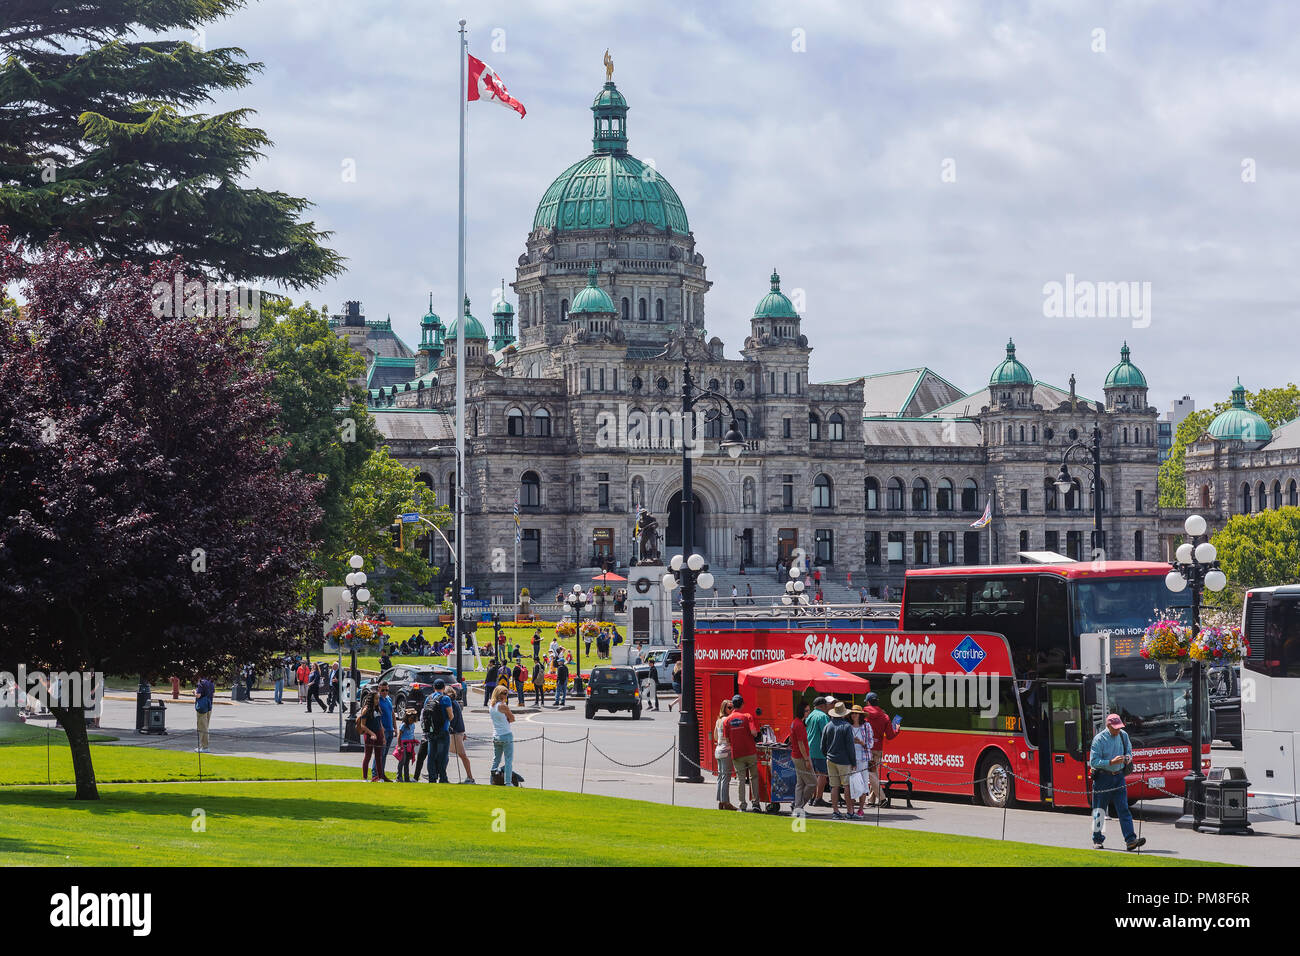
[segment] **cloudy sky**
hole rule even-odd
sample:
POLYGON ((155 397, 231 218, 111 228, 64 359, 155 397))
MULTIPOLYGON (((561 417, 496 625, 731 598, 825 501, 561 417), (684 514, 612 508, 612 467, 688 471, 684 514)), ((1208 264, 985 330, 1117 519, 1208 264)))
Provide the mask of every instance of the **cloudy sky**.
POLYGON ((1189 392, 1201 407, 1226 396, 1236 375, 1250 388, 1296 380, 1300 280, 1295 239, 1300 198, 1300 6, 1294 3, 831 2, 628 3, 549 0, 449 4, 432 0, 251 0, 249 8, 207 29, 207 46, 239 45, 266 68, 254 85, 216 106, 252 105, 277 147, 250 175, 253 182, 308 197, 348 263, 348 273, 309 295, 316 304, 359 298, 372 319, 390 314, 399 333, 414 344, 430 290, 444 319, 455 302, 457 18, 469 19, 471 51, 493 66, 529 111, 525 119, 487 102, 470 105, 468 282, 476 313, 486 320, 493 287, 511 278, 538 201, 554 176, 590 151, 590 101, 603 81, 602 54, 611 48, 617 83, 629 102, 629 149, 658 168, 681 196, 714 286, 706 301, 706 323, 735 356, 774 265, 789 289, 801 290, 815 380, 925 365, 970 391, 982 385, 1010 336, 1035 377, 1058 384, 1077 374, 1082 394, 1094 395, 1126 338, 1160 405, 1189 392), (1149 282, 1150 314, 1048 316, 1044 286, 1074 283, 1149 282))

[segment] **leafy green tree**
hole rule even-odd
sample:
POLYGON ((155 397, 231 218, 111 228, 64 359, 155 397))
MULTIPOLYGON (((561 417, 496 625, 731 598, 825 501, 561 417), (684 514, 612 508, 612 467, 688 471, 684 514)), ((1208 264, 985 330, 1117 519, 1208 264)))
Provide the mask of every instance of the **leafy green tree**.
MULTIPOLYGON (((1209 408, 1191 413, 1180 423, 1175 433, 1169 458, 1161 464, 1158 475, 1159 504, 1164 507, 1183 508, 1188 506, 1185 482, 1185 458, 1187 448, 1205 432, 1214 418, 1231 405, 1226 399, 1209 408)), ((1300 416, 1300 388, 1290 383, 1284 387, 1265 388, 1253 393, 1247 392, 1246 405, 1262 416, 1272 429, 1300 416)))
POLYGON ((203 49, 202 27, 244 6, 244 0, 6 0, 0 7, 0 216, 16 238, 40 243, 53 234, 104 259, 131 261, 145 267, 155 259, 177 257, 209 277, 243 283, 264 279, 293 288, 313 285, 342 271, 342 258, 322 244, 330 236, 302 217, 312 204, 284 193, 240 186, 239 180, 272 143, 264 131, 244 124, 251 110, 239 109, 212 115, 190 111, 217 94, 244 87, 263 64, 247 61, 241 48, 203 49), (192 31, 191 40, 141 38, 141 32, 192 31))
POLYGON ((1300 582, 1300 508, 1285 507, 1278 509, 1233 516, 1211 539, 1217 550, 1220 565, 1234 588, 1242 589, 1300 582))

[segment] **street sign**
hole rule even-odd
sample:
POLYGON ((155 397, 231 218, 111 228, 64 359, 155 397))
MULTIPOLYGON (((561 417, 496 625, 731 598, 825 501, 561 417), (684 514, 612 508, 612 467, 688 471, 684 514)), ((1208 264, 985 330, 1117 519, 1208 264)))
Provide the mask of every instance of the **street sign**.
POLYGON ((476 593, 476 588, 473 586, 462 586, 461 591, 462 597, 473 597, 476 593))
POLYGON ((462 607, 486 607, 490 606, 490 601, 483 599, 471 599, 467 600, 462 600, 462 607))
POLYGON ((420 519, 420 515, 417 513, 403 513, 400 520, 404 523, 417 523, 420 519))

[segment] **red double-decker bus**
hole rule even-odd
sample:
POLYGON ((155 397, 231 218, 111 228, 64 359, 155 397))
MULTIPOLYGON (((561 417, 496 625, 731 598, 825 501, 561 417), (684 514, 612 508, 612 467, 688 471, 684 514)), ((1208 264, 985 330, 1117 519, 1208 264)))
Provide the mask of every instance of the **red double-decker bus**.
MULTIPOLYGON (((1189 762, 1191 688, 1189 675, 1166 675, 1139 655, 1142 632, 1157 613, 1185 614, 1187 596, 1169 593, 1164 584, 1168 564, 1145 562, 1074 562, 1048 565, 968 566, 908 571, 899 618, 893 629, 880 630, 848 608, 791 618, 776 609, 761 618, 750 612, 701 620, 696 637, 697 700, 701 702, 702 731, 706 734, 722 700, 735 693, 735 676, 746 667, 797 654, 811 654, 868 679, 888 713, 902 715, 903 733, 885 745, 886 770, 910 778, 916 791, 971 795, 986 805, 1002 807, 1013 801, 1041 806, 1088 807, 1087 749, 1105 713, 1122 715, 1134 748, 1134 770, 1128 779, 1130 799, 1181 796, 1189 762), (1105 702, 1100 700, 1100 679, 1080 672, 1081 645, 1086 635, 1108 633, 1111 650, 1105 702)), ((793 705, 776 694, 762 718, 781 738, 787 733, 793 705)), ((1203 739, 1208 740, 1208 705, 1202 710, 1203 739)))

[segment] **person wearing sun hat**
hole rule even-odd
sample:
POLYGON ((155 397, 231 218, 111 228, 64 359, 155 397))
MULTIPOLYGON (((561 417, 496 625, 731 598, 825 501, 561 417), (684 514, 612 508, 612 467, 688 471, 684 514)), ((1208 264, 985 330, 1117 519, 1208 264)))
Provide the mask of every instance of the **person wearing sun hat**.
POLYGON ((855 761, 855 743, 851 725, 847 719, 850 711, 843 701, 836 701, 830 712, 831 721, 823 728, 822 747, 827 763, 831 797, 832 819, 842 820, 846 818, 839 810, 840 792, 844 792, 846 807, 850 802, 848 794, 849 780, 855 761))
POLYGON ((1132 746, 1120 715, 1112 713, 1106 719, 1105 726, 1094 738, 1091 745, 1089 763, 1092 773, 1092 816, 1093 822, 1092 839, 1095 847, 1100 848, 1104 845, 1104 824, 1108 810, 1113 804, 1118 815, 1127 850, 1136 850, 1147 842, 1136 835, 1128 804, 1125 774, 1132 765, 1132 746))

